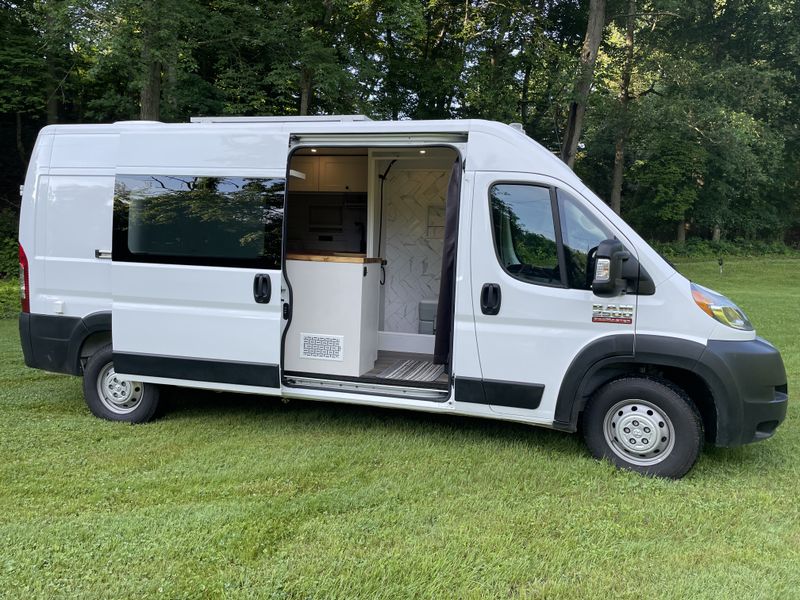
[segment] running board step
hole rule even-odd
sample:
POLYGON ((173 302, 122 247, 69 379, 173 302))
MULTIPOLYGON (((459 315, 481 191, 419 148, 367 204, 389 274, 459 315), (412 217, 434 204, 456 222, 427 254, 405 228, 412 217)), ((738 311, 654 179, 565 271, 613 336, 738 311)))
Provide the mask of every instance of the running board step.
POLYGON ((448 389, 436 389, 416 387, 395 384, 391 385, 309 377, 293 375, 285 375, 284 378, 288 384, 292 386, 343 392, 368 393, 378 395, 438 401, 446 401, 450 393, 448 389))

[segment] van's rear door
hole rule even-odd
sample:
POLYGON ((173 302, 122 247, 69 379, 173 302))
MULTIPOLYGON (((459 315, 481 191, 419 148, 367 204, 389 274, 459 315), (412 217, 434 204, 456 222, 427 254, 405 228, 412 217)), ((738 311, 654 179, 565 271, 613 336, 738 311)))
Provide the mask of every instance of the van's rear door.
POLYGON ((280 394, 281 276, 282 231, 288 134, 266 127, 194 124, 190 125, 143 125, 123 131, 120 138, 120 154, 115 183, 112 261, 112 329, 115 370, 121 375, 141 380, 187 386, 280 394))

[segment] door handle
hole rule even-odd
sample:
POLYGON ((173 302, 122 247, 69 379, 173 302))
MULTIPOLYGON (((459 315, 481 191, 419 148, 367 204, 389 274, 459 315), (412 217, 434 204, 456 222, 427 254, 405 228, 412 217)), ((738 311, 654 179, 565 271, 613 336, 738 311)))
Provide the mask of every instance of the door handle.
POLYGON ((271 279, 269 274, 257 274, 254 279, 253 288, 253 294, 256 303, 264 304, 269 303, 271 296, 271 279))
POLYGON ((487 283, 482 286, 480 301, 482 313, 488 315, 497 315, 499 312, 501 304, 501 290, 499 284, 493 283, 487 283))

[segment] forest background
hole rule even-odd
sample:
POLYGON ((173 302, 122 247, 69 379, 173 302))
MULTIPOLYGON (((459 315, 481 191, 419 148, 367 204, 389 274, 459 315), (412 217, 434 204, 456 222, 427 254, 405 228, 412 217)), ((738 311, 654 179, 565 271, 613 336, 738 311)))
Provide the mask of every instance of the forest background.
POLYGON ((47 124, 107 122, 140 118, 178 123, 199 115, 266 115, 365 114, 374 119, 434 119, 479 118, 521 123, 527 134, 564 159, 593 190, 666 255, 796 254, 800 235, 800 0, 284 0, 99 0, 0 0, 0 275, 15 275, 19 191, 38 130, 47 124))

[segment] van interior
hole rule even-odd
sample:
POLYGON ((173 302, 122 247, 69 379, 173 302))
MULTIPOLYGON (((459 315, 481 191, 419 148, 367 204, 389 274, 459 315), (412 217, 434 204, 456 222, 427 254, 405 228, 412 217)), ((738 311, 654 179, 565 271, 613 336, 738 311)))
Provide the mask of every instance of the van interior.
POLYGON ((449 386, 454 256, 447 260, 446 237, 455 241, 455 220, 446 228, 447 209, 457 211, 460 170, 457 151, 449 147, 396 147, 306 147, 296 150, 290 158, 285 221, 285 279, 291 295, 292 314, 283 331, 284 380, 290 385, 417 396, 445 398, 449 386))

